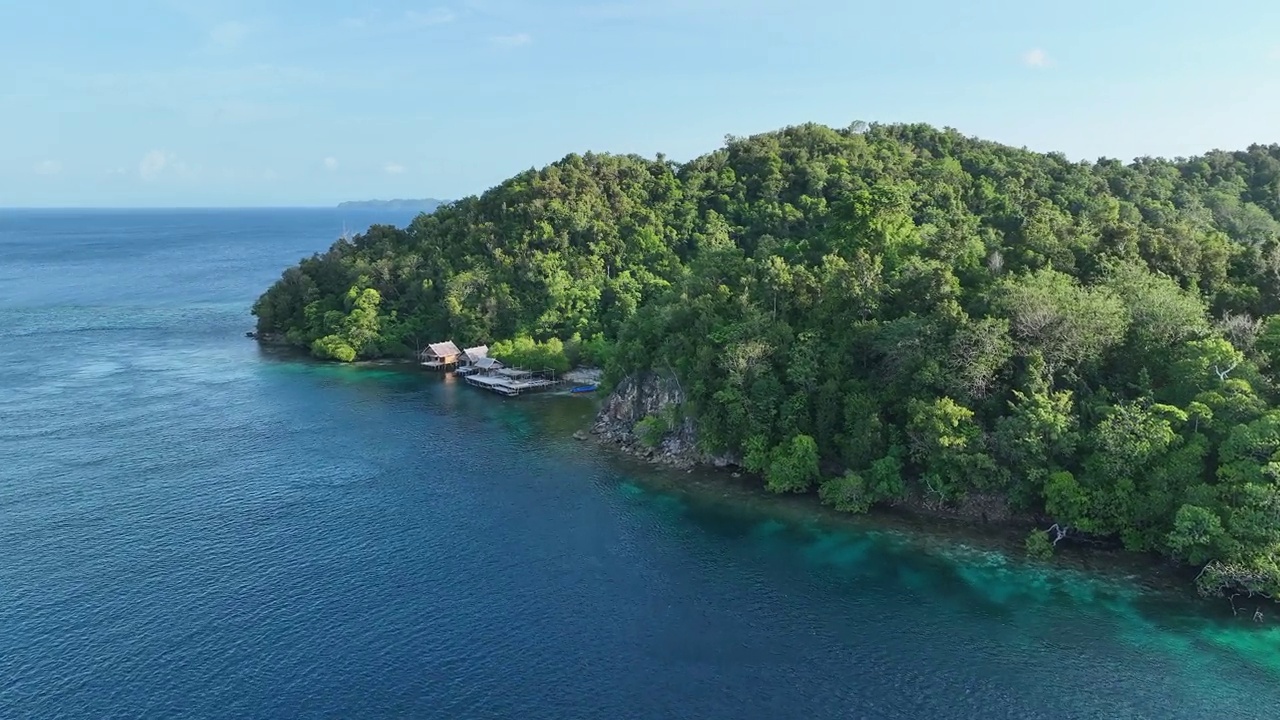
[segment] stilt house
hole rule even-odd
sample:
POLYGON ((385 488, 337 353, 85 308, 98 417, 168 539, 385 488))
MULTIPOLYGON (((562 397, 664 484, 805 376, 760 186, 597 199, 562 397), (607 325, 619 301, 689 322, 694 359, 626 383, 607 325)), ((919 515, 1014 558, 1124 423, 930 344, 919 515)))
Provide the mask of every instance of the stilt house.
POLYGON ((431 344, 422 352, 421 356, 423 365, 430 368, 444 368, 455 365, 459 362, 462 353, 452 341, 431 344))

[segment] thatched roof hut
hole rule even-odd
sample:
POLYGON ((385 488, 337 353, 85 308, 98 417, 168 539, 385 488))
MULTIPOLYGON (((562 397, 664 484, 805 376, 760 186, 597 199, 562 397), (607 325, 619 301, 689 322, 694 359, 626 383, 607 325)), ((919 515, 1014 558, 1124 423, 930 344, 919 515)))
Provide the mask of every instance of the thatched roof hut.
POLYGON ((430 367, 442 367, 456 364, 462 353, 452 341, 431 344, 420 354, 424 365, 430 367))

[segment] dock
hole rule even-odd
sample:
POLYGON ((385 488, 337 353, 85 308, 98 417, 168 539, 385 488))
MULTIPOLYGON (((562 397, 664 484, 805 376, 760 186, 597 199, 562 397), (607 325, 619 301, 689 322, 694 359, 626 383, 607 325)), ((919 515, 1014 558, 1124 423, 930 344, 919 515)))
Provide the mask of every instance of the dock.
POLYGON ((524 393, 546 390, 561 384, 562 380, 546 377, 537 376, 531 371, 513 368, 503 368, 494 372, 486 373, 471 373, 462 376, 468 384, 510 397, 518 396, 524 393))

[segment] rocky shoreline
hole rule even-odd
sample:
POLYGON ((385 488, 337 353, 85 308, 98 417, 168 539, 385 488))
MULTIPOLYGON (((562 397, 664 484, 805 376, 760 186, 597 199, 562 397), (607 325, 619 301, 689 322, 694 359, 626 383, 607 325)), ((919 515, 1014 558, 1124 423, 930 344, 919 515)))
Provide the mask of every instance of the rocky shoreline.
MULTIPOLYGON (((678 380, 668 375, 648 373, 623 379, 603 401, 591 427, 574 432, 574 437, 583 441, 592 440, 628 456, 658 466, 691 472, 700 467, 725 471, 724 481, 790 507, 808 507, 817 515, 852 517, 819 504, 817 495, 780 497, 765 493, 762 480, 750 478, 750 473, 741 467, 742 457, 731 454, 712 455, 699 448, 695 421, 680 410, 686 399, 678 380), (637 426, 647 418, 666 418, 669 422, 659 442, 644 443, 637 426)), ((1044 518, 1011 509, 1006 498, 992 494, 972 494, 957 505, 941 506, 914 492, 908 498, 890 507, 874 507, 870 514, 897 527, 908 527, 933 533, 955 534, 973 541, 980 539, 1009 552, 1018 552, 1028 531, 1049 525, 1044 518)), ((1058 562, 1083 570, 1122 569, 1127 577, 1142 576, 1144 588, 1171 591, 1189 597, 1187 568, 1123 552, 1116 543, 1085 541, 1061 548, 1064 554, 1058 562)))
POLYGON ((722 468, 738 467, 742 460, 734 455, 709 455, 699 449, 695 421, 683 413, 685 395, 676 378, 654 373, 647 373, 639 376, 627 377, 616 386, 604 402, 590 431, 598 441, 615 446, 624 453, 658 464, 684 469, 700 465, 722 468), (662 424, 661 437, 657 442, 645 443, 636 428, 646 419, 662 424))
MULTIPOLYGON (((695 421, 683 412, 685 396, 678 380, 672 376, 650 372, 623 379, 604 401, 589 432, 580 431, 574 435, 582 440, 593 438, 626 454, 653 464, 685 470, 701 467, 733 470, 736 478, 741 471, 742 458, 734 453, 710 454, 699 448, 695 421), (639 427, 646 420, 658 424, 661 437, 657 442, 645 442, 639 427)), ((896 505, 896 509, 919 515, 965 522, 1023 528, 1023 532, 1036 525, 1038 518, 1010 510, 1006 499, 1000 496, 972 494, 956 506, 941 506, 917 494, 896 505)))

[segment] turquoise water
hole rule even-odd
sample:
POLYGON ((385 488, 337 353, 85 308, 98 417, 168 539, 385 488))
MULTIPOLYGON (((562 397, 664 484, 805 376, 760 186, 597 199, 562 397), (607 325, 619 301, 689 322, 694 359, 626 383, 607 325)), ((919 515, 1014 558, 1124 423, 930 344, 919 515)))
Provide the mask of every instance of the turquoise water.
POLYGON ((504 399, 410 369, 326 366, 263 349, 243 338, 253 297, 287 264, 325 245, 342 227, 408 219, 316 210, 135 213, 8 213, 0 217, 0 692, 0 717, 7 718, 1190 718, 1274 718, 1280 705, 1280 632, 1215 614, 1179 596, 1155 594, 1125 577, 1030 565, 980 544, 816 517, 793 503, 771 503, 710 478, 650 471, 569 436, 593 414, 591 398, 550 396, 504 399))

